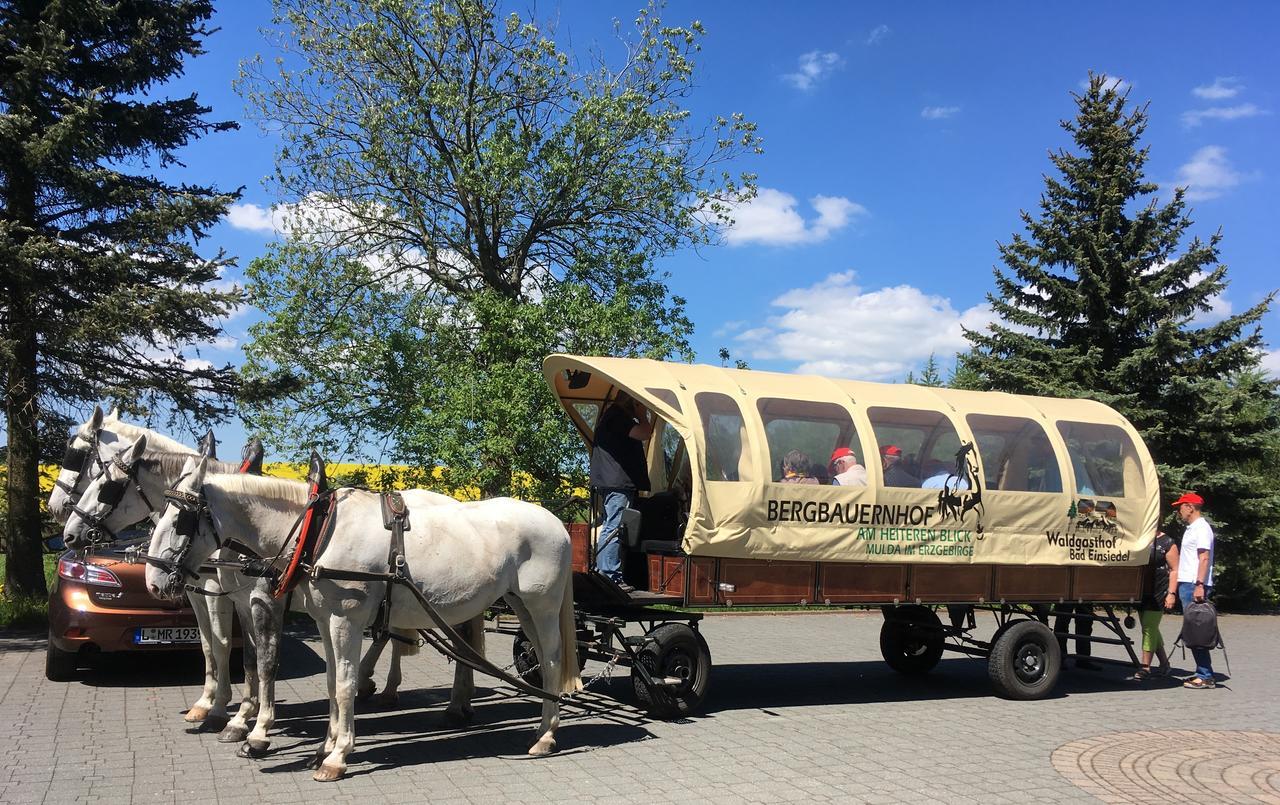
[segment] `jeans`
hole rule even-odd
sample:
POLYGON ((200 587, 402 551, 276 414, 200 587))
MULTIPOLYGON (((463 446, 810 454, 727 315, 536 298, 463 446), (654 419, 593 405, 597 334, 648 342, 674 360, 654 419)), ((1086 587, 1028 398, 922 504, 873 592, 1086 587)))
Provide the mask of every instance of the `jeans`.
MULTIPOLYGON (((1214 680, 1214 674, 1211 663, 1211 654, 1209 649, 1193 649, 1192 653, 1196 666, 1195 676, 1210 681, 1214 680)), ((1177 586, 1178 596, 1184 609, 1194 600, 1195 583, 1191 582, 1178 582, 1177 586)), ((1212 591, 1212 587, 1205 587, 1205 599, 1207 600, 1212 591)))
POLYGON ((599 525, 596 549, 596 569, 615 582, 622 582, 622 535, 621 530, 623 510, 630 507, 635 498, 635 493, 624 490, 603 490, 603 517, 599 525))

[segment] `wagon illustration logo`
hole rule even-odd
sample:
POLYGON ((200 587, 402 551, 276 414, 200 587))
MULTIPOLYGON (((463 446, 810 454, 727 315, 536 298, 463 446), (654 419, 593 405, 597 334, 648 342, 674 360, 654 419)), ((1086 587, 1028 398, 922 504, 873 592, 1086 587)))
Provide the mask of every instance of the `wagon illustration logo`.
POLYGON ((978 540, 984 539, 984 531, 982 521, 985 511, 982 502, 982 490, 981 479, 976 462, 972 455, 974 448, 973 442, 963 442, 956 454, 956 463, 952 473, 946 478, 938 497, 938 509, 940 513, 940 523, 952 519, 963 523, 969 510, 976 510, 977 523, 974 529, 978 540))
POLYGON ((1081 498, 1071 504, 1067 514, 1068 518, 1073 520, 1074 530, 1098 531, 1111 532, 1117 530, 1117 508, 1115 502, 1105 501, 1094 501, 1088 498, 1081 498))

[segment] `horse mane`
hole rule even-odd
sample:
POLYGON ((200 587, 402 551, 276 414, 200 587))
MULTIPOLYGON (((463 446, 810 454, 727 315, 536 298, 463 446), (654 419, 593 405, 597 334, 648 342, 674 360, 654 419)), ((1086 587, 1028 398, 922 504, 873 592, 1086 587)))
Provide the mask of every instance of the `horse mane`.
MULTIPOLYGON (((150 442, 148 438, 148 447, 141 459, 142 464, 149 469, 157 470, 159 474, 169 478, 175 478, 179 477, 186 462, 197 454, 191 452, 155 451, 150 450, 150 442)), ((239 464, 212 459, 208 459, 207 472, 212 473, 236 473, 239 468, 239 464)))
MULTIPOLYGON (((270 500, 299 505, 306 504, 309 497, 309 486, 306 482, 287 479, 238 473, 207 474, 203 483, 214 486, 224 493, 235 495, 250 495, 270 500)), ((221 462, 210 462, 210 468, 221 462)))
POLYGON ((114 432, 121 437, 135 439, 139 436, 145 436, 147 441, 147 452, 157 452, 178 453, 188 455, 197 455, 197 451, 169 437, 147 428, 117 420, 109 423, 104 423, 104 427, 114 432))

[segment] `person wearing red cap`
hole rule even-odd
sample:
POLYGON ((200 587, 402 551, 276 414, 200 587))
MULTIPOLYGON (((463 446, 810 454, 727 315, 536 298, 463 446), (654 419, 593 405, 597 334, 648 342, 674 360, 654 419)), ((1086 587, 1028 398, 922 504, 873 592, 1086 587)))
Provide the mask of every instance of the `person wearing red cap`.
POLYGON ((829 461, 833 485, 850 486, 866 486, 869 482, 866 468, 859 464, 856 456, 849 447, 838 447, 833 452, 829 461))
MULTIPOLYGON (((1197 493, 1185 493, 1173 503, 1179 517, 1186 525, 1180 549, 1177 576, 1178 595, 1184 608, 1194 601, 1205 601, 1213 590, 1213 572, 1214 534, 1212 527, 1202 513, 1203 499, 1197 493)), ((1195 675, 1184 682, 1184 687, 1195 689, 1209 689, 1216 686, 1209 649, 1191 649, 1197 667, 1195 675)))
POLYGON ((903 454, 901 448, 893 444, 881 447, 882 465, 884 472, 884 485, 888 487, 920 487, 920 480, 901 465, 903 454))

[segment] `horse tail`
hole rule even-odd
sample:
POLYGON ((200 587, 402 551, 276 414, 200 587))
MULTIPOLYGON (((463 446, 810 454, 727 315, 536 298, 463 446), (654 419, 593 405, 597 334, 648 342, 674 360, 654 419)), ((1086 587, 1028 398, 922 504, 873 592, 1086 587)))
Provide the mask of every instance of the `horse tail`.
POLYGON ((420 650, 418 643, 418 635, 416 631, 409 629, 391 629, 390 631, 405 638, 410 642, 397 641, 397 648, 401 656, 413 656, 418 654, 420 650))
POLYGON ((558 692, 571 694, 583 689, 578 658, 578 649, 576 635, 576 623, 573 600, 573 576, 570 569, 565 575, 560 612, 560 625, 562 676, 558 692))

